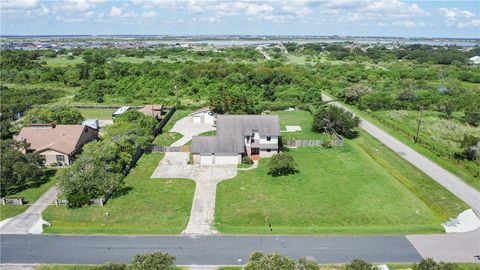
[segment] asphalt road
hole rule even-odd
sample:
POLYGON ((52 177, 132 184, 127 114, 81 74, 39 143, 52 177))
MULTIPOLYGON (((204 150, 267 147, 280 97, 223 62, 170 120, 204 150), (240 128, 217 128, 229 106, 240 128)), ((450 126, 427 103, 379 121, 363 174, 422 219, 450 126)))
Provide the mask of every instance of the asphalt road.
POLYGON ((5 264, 21 263, 25 264, 40 263, 85 264, 98 264, 106 261, 129 262, 135 254, 163 251, 173 254, 177 257, 176 263, 182 265, 238 265, 245 264, 252 251, 273 252, 279 252, 292 258, 308 257, 320 263, 339 263, 348 262, 355 258, 361 258, 371 262, 412 262, 420 260, 421 256, 404 236, 335 237, 273 236, 202 236, 198 237, 178 236, 66 236, 44 235, 1 235, 0 263, 5 264))

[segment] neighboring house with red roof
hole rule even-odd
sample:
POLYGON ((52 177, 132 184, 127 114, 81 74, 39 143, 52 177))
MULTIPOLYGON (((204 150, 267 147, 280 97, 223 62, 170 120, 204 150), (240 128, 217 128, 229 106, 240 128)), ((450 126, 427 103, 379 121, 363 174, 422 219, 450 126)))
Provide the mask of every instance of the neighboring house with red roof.
POLYGON ((153 105, 146 105, 142 108, 137 110, 147 116, 149 116, 155 118, 159 118, 161 115, 163 110, 163 106, 161 105, 155 105, 151 104, 153 105))
POLYGON ((73 161, 73 157, 79 152, 84 144, 98 138, 98 130, 85 125, 65 125, 43 124, 33 124, 28 127, 24 127, 18 135, 14 136, 15 140, 20 141, 25 140, 29 145, 28 150, 39 154, 44 159, 44 164, 48 165, 56 162, 57 163, 65 165, 69 165, 73 161))

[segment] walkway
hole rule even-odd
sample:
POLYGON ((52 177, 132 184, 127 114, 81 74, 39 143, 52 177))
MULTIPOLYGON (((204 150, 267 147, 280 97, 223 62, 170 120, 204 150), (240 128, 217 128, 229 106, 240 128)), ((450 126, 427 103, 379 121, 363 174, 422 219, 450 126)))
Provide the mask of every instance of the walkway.
POLYGON ((39 234, 43 232, 43 224, 47 224, 42 218, 42 213, 49 205, 53 204, 58 194, 58 190, 55 185, 46 192, 24 212, 16 216, 2 222, 0 226, 0 230, 1 234, 39 234))
MULTIPOLYGON (((466 203, 478 214, 480 213, 480 192, 471 187, 456 176, 425 157, 376 126, 362 118, 360 127, 387 146, 413 165, 426 174, 466 203)), ((324 101, 333 101, 330 97, 323 95, 322 97, 324 101)), ((338 102, 331 102, 333 105, 342 107, 349 110, 338 102)))

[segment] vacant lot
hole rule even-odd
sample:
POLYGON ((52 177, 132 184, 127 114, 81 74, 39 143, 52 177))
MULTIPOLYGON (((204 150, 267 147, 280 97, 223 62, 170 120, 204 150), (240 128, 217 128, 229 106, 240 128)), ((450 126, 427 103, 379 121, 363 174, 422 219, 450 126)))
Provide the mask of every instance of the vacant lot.
POLYGON ((149 179, 164 154, 144 154, 135 167, 125 179, 125 187, 108 201, 105 206, 90 206, 77 209, 69 209, 64 206, 51 206, 43 214, 44 218, 54 226, 46 228, 45 232, 50 233, 85 234, 178 234, 185 228, 189 218, 195 186, 193 180, 183 179, 149 179))
POLYGON ((116 109, 82 109, 84 108, 80 109, 79 110, 84 118, 87 119, 95 119, 106 120, 110 120, 112 119, 112 115, 115 110, 116 109))
POLYGON ((47 179, 44 183, 37 187, 33 187, 11 195, 6 197, 14 198, 23 197, 26 203, 25 205, 0 205, 0 221, 17 215, 24 211, 44 193, 51 187, 56 183, 56 170, 49 170, 46 175, 47 179))
POLYGON ((375 120, 382 127, 398 137, 410 146, 420 150, 425 155, 447 169, 459 176, 476 189, 480 190, 480 179, 477 174, 480 170, 480 161, 457 160, 452 156, 457 152, 461 152, 461 143, 465 135, 479 136, 480 132, 480 127, 475 127, 464 124, 460 119, 464 116, 459 113, 454 114, 452 119, 447 119, 442 113, 436 112, 424 112, 420 132, 420 138, 421 142, 416 144, 412 141, 417 128, 419 116, 420 113, 416 111, 379 111, 374 113, 375 120))
POLYGON ((441 224, 449 217, 455 216, 467 206, 432 180, 367 134, 361 133, 360 137, 352 141, 347 140, 343 146, 328 149, 322 148, 299 148, 290 151, 298 164, 299 172, 295 175, 276 177, 268 176, 267 159, 261 160, 259 168, 255 170, 240 172, 237 177, 220 183, 217 190, 216 221, 217 230, 224 233, 293 234, 365 234, 442 232, 441 224), (269 224, 273 227, 270 233, 269 224))

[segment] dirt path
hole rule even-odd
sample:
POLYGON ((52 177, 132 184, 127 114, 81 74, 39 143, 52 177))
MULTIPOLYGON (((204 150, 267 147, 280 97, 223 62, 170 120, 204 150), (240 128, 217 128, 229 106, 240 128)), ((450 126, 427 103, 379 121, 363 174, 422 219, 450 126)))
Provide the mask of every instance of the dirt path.
MULTIPOLYGON (((479 215, 480 213, 480 192, 471 187, 459 178, 422 155, 371 123, 362 118, 360 127, 387 146, 427 175, 465 202, 479 215)), ((333 101, 330 97, 323 95, 322 97, 324 101, 333 101)), ((349 110, 337 102, 331 102, 330 104, 342 107, 349 110)))

